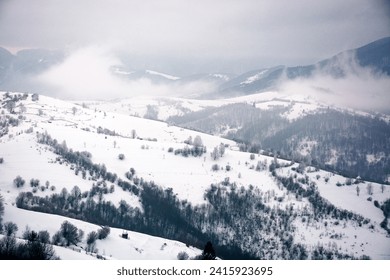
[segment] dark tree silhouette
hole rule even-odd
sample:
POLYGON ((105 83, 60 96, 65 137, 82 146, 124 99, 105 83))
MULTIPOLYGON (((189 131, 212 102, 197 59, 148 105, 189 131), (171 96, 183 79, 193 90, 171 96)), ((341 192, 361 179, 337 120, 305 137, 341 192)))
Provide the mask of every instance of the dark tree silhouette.
POLYGON ((41 234, 45 235, 45 230, 38 233, 34 231, 29 231, 24 234, 26 241, 24 242, 17 242, 15 236, 16 235, 4 236, 0 241, 0 259, 9 260, 47 260, 58 259, 51 244, 41 242, 42 239, 48 238, 40 235, 41 234))
MULTIPOLYGON (((28 239, 26 244, 22 245, 24 250, 23 251, 25 252, 23 258, 27 259, 36 260, 47 260, 54 259, 56 258, 54 250, 52 245, 51 244, 43 243, 42 244, 41 239, 47 239, 47 236, 40 236, 40 234, 34 231, 31 231, 28 235, 28 239)), ((43 234, 43 231, 39 233, 43 234)))
POLYGON ((24 186, 25 182, 25 181, 21 176, 17 176, 14 180, 14 184, 17 188, 22 187, 24 186))
POLYGON ((89 252, 93 252, 95 247, 95 245, 98 235, 95 231, 90 232, 87 236, 87 251, 89 252))
POLYGON ((61 231, 62 237, 66 240, 67 244, 66 245, 68 246, 72 244, 76 245, 80 240, 78 230, 76 226, 67 221, 64 221, 61 226, 61 231))
POLYGON ((10 236, 15 235, 15 234, 18 230, 18 228, 16 224, 12 222, 6 222, 4 225, 4 233, 6 236, 10 236))
POLYGON ((205 260, 215 260, 216 256, 216 254, 211 242, 209 240, 206 244, 204 249, 202 253, 202 259, 205 260))
POLYGON ((0 193, 0 230, 2 230, 2 217, 4 213, 4 205, 3 198, 0 193))
POLYGON ((106 226, 102 227, 102 228, 98 230, 97 234, 97 238, 101 240, 106 238, 109 234, 110 232, 110 228, 107 226, 106 226))

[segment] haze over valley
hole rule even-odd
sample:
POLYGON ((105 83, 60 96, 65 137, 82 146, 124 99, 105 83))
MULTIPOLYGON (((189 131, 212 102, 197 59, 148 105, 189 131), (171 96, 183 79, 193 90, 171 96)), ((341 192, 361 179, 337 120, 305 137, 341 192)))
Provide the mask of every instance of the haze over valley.
POLYGON ((29 1, 18 0, 0 2, 0 198, 0 259, 247 259, 390 259, 390 61, 389 6, 386 1, 331 1, 325 4, 297 0, 288 13, 282 7, 284 2, 271 4, 266 1, 215 1, 208 3, 190 1, 185 5, 180 1, 147 1, 140 3, 129 1, 71 1, 72 5, 57 1, 32 5, 29 1))

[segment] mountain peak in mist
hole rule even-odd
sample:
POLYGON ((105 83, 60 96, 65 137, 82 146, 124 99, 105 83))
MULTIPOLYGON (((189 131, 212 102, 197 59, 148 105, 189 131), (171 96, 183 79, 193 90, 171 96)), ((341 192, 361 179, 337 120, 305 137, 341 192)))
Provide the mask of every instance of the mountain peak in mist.
POLYGON ((380 74, 390 75, 390 37, 386 37, 373 42, 361 47, 341 52, 331 57, 309 65, 288 67, 286 66, 280 66, 268 68, 261 68, 247 72, 239 76, 224 84, 220 88, 220 92, 214 95, 214 97, 221 97, 243 95, 267 91, 272 90, 276 90, 283 82, 298 79, 304 79, 311 78, 318 75, 326 75, 336 79, 345 77, 352 72, 359 72, 363 68, 369 68, 373 74, 380 74))
MULTIPOLYGON (((237 76, 233 75, 216 76, 209 73, 189 76, 177 77, 168 72, 152 69, 143 69, 134 70, 134 66, 128 61, 124 62, 119 56, 116 60, 120 66, 104 71, 107 75, 112 75, 105 80, 114 80, 121 83, 126 82, 127 86, 122 84, 121 87, 126 94, 135 94, 143 92, 154 95, 157 93, 178 94, 189 96, 199 96, 211 98, 222 98, 245 95, 279 89, 287 81, 294 81, 298 79, 311 79, 319 74, 329 76, 336 79, 343 78, 350 74, 362 73, 361 69, 369 69, 370 73, 378 75, 390 76, 390 37, 386 37, 358 48, 341 52, 327 59, 308 65, 288 67, 284 66, 278 66, 267 68, 260 67, 256 70, 252 70, 237 76), (113 76, 123 78, 115 80, 113 76), (143 90, 146 82, 147 89, 143 90)), ((51 70, 56 66, 61 65, 74 58, 72 54, 66 57, 63 52, 38 49, 23 50, 14 55, 4 49, 0 49, 0 89, 12 91, 34 91, 54 96, 65 91, 58 87, 55 93, 53 87, 39 80, 39 76, 51 70)), ((87 84, 94 84, 98 88, 102 88, 99 84, 99 80, 94 79, 87 84)), ((72 91, 73 95, 82 97, 83 92, 72 91)), ((78 71, 80 67, 66 72, 71 74, 78 71)), ((87 75, 91 71, 86 71, 79 76, 83 81, 83 75, 87 75)), ((116 90, 107 90, 111 94, 115 94, 116 90)), ((106 59, 100 56, 92 59, 106 59)), ((109 98, 119 98, 119 96, 109 96, 109 98)), ((113 84, 111 88, 116 89, 117 85, 113 84)), ((84 68, 90 67, 86 64, 84 68)))

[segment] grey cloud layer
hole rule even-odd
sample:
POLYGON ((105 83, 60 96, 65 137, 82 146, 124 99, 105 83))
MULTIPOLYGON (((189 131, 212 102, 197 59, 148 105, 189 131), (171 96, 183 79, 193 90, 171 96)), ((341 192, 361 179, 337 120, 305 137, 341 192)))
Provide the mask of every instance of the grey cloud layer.
POLYGON ((98 44, 110 44, 113 48, 125 51, 150 65, 154 63, 171 67, 173 60, 182 71, 186 66, 197 68, 193 71, 209 70, 230 71, 280 64, 304 64, 311 63, 345 49, 357 47, 376 39, 389 35, 388 26, 390 25, 387 2, 378 0, 313 1, 309 0, 291 1, 284 0, 278 1, 245 0, 241 1, 227 0, 204 1, 200 0, 135 1, 117 0, 66 0, 2 0, 0 4, 0 45, 11 47, 76 48, 98 44))

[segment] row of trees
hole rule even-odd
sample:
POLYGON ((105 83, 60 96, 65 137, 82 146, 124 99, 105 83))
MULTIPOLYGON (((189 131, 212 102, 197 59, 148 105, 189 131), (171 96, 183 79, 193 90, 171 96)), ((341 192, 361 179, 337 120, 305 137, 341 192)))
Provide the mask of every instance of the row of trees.
POLYGON ((307 198, 313 208, 314 219, 318 219, 331 218, 339 220, 351 220, 356 222, 359 224, 368 224, 370 221, 362 216, 347 210, 343 210, 336 207, 323 198, 319 193, 316 186, 314 182, 310 182, 304 181, 308 184, 304 187, 302 186, 298 179, 295 179, 292 174, 288 177, 281 176, 276 174, 276 172, 271 173, 277 181, 290 192, 294 193, 296 197, 307 198))
POLYGON ((18 118, 13 118, 12 116, 6 115, 5 116, 1 115, 0 116, 0 137, 1 137, 8 134, 9 130, 9 126, 13 126, 14 127, 19 125, 20 121, 18 118))
POLYGON ((28 260, 46 260, 59 259, 55 254, 53 246, 50 243, 50 234, 46 231, 42 231, 38 232, 27 229, 23 234, 24 241, 17 241, 15 235, 18 229, 17 225, 11 222, 6 222, 4 226, 3 232, 4 236, 0 241, 0 259, 7 260, 25 259, 28 260))
POLYGON ((202 156, 203 154, 207 152, 207 150, 205 146, 193 146, 191 147, 187 145, 187 146, 184 147, 180 149, 175 149, 174 151, 170 149, 168 149, 168 152, 174 152, 175 155, 179 155, 179 154, 185 157, 191 156, 198 157, 202 156))
POLYGON ((390 124, 377 117, 374 118, 327 108, 312 114, 290 121, 282 116, 290 111, 292 106, 282 107, 276 107, 270 110, 262 110, 246 104, 232 104, 216 108, 208 108, 203 110, 169 118, 168 121, 177 125, 212 134, 223 134, 227 131, 220 131, 224 127, 233 128, 227 134, 227 138, 243 143, 240 147, 243 151, 258 153, 263 150, 270 154, 278 153, 281 157, 300 162, 304 161, 319 168, 340 173, 348 177, 355 177, 359 175, 364 179, 383 183, 387 180, 390 169, 390 158, 388 152, 390 148, 390 142, 385 140, 390 139, 390 124), (300 152, 303 148, 307 148, 308 153, 304 155, 300 152), (368 154, 375 160, 368 160, 368 154), (308 142, 315 144, 309 147, 308 142), (334 163, 328 164, 335 158, 334 163))
MULTIPOLYGON (((12 222, 8 222, 4 224, 4 228, 2 232, 4 236, 0 241, 0 259, 13 260, 19 259, 40 260, 47 260, 58 259, 55 253, 52 245, 63 246, 77 245, 84 238, 84 232, 68 221, 64 221, 61 226, 60 230, 53 235, 52 241, 50 241, 50 234, 46 231, 33 231, 28 228, 23 232, 22 237, 25 241, 17 241, 16 236, 18 229, 17 225, 12 222)), ((110 233, 110 227, 103 227, 97 231, 93 231, 88 234, 86 241, 87 245, 86 252, 94 252, 97 239, 105 239, 110 233)))
POLYGON ((61 157, 66 161, 72 164, 76 165, 75 171, 76 175, 80 172, 85 180, 88 173, 95 181, 99 179, 105 180, 114 183, 118 178, 117 174, 109 172, 104 164, 95 164, 91 161, 92 156, 89 152, 83 151, 81 152, 72 150, 67 147, 66 142, 58 143, 57 139, 53 139, 47 132, 43 133, 37 133, 38 142, 53 147, 55 153, 61 156, 56 160, 62 163, 61 157))
POLYGON ((207 148, 203 145, 203 141, 199 135, 197 135, 193 140, 191 135, 189 138, 183 142, 187 144, 184 148, 172 150, 174 149, 169 147, 168 152, 174 152, 175 156, 180 154, 185 157, 191 156, 198 157, 202 156, 203 154, 207 152, 207 148))
MULTIPOLYGON (((179 200, 171 189, 163 189, 151 182, 143 182, 140 190, 140 197, 144 209, 143 213, 123 200, 116 206, 102 198, 97 203, 91 198, 87 199, 76 216, 68 209, 63 209, 62 215, 71 216, 98 224, 105 224, 181 241, 199 247, 203 245, 205 240, 213 240, 220 256, 227 259, 249 259, 258 258, 271 259, 275 258, 294 259, 308 259, 309 253, 304 246, 294 243, 292 235, 293 230, 292 223, 296 217, 296 213, 289 209, 270 208, 261 202, 270 200, 270 193, 264 193, 252 187, 248 189, 243 188, 237 189, 234 184, 212 185, 204 197, 210 203, 198 206, 193 206, 186 201, 179 200)), ((29 194, 19 194, 25 198, 19 200, 18 207, 48 212, 53 211, 55 206, 49 198, 39 198, 29 194)), ((87 237, 88 250, 93 250, 94 246, 95 234, 90 232, 87 237)), ((74 238, 68 239, 69 244, 77 243, 77 232, 74 228, 65 232, 73 232, 74 238)))
MULTIPOLYGON (((270 200, 272 195, 264 193, 253 187, 239 189, 228 181, 210 187, 205 196, 206 204, 194 206, 186 201, 179 200, 170 188, 164 189, 152 182, 148 182, 135 176, 135 170, 130 169, 125 175, 128 181, 118 179, 114 181, 124 189, 132 192, 139 197, 143 207, 143 211, 130 205, 123 199, 117 206, 103 198, 107 192, 102 191, 92 192, 94 188, 75 203, 73 194, 64 200, 61 196, 55 195, 44 197, 37 197, 30 193, 21 193, 17 200, 17 206, 25 209, 59 214, 84 220, 97 224, 103 224, 177 240, 199 247, 203 245, 205 240, 212 240, 222 258, 233 259, 258 258, 271 259, 275 258, 290 259, 304 259, 311 256, 304 245, 294 243, 292 222, 297 218, 297 212, 291 207, 284 209, 277 207, 271 208, 264 203, 270 200), (97 201, 94 194, 98 194, 97 201)), ((312 202, 323 206, 316 208, 318 213, 329 211, 329 215, 340 216, 345 214, 327 205, 315 191, 315 185, 311 188, 303 188, 293 180, 285 182, 286 188, 301 196, 312 198, 312 202)), ((51 144, 60 155, 79 167, 94 168, 91 159, 66 148, 47 136, 43 142, 51 144)), ((274 177, 279 163, 275 162, 273 169, 274 177)), ((104 169, 102 178, 106 178, 110 172, 104 169)), ((88 240, 93 240, 93 233, 88 240)))
POLYGON ((4 200, 1 194, 0 195, 0 232, 2 229, 2 221, 4 213, 4 200))
POLYGON ((210 155, 213 160, 217 160, 222 157, 224 156, 225 152, 225 146, 222 142, 219 146, 214 147, 213 151, 210 154, 210 155))

